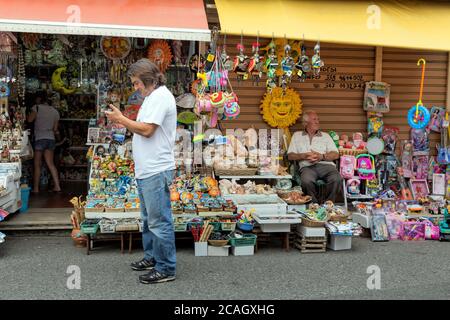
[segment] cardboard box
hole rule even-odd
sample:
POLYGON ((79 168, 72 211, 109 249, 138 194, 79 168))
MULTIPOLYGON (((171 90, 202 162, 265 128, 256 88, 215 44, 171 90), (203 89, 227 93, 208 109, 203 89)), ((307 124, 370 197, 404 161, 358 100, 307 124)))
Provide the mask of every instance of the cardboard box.
POLYGON ((307 227, 302 225, 298 225, 297 228, 297 232, 301 234, 302 236, 307 237, 325 237, 326 235, 326 231, 324 227, 307 227))
POLYGON ((208 256, 208 243, 206 242, 196 242, 194 243, 195 247, 195 256, 208 256))
POLYGON ((235 246, 231 247, 231 251, 234 256, 253 255, 254 255, 254 246, 244 246, 234 247, 235 246))
POLYGON ((208 250, 207 248, 208 253, 208 256, 227 256, 229 255, 229 251, 230 245, 219 247, 208 245, 208 250))
POLYGON ((328 239, 327 248, 328 248, 332 250, 346 250, 351 249, 351 245, 352 237, 350 236, 343 236, 329 235, 328 239))

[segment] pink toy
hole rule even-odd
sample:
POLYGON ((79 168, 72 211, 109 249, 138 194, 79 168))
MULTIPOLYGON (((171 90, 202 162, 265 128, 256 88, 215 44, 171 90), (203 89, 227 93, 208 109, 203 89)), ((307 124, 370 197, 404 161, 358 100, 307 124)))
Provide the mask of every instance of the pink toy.
POLYGON ((349 194, 356 195, 360 194, 360 180, 356 178, 352 178, 354 179, 349 179, 347 182, 347 191, 349 194))
POLYGON ((403 237, 403 222, 405 221, 405 217, 403 214, 391 213, 386 215, 386 223, 388 228, 389 236, 390 240, 401 240, 403 237))
POLYGON ((403 222, 403 233, 402 240, 407 240, 407 241, 411 240, 415 241, 420 240, 425 240, 425 225, 423 222, 415 221, 406 221, 408 222, 403 222))
POLYGON ((353 178, 355 169, 356 167, 356 159, 354 156, 350 155, 342 155, 340 159, 340 172, 341 176, 345 179, 349 179, 353 178))
POLYGON ((375 179, 375 167, 374 158, 372 155, 368 154, 361 154, 356 157, 357 163, 357 168, 358 174, 360 179, 365 180, 370 180, 375 179))
POLYGON ((440 236, 440 231, 439 226, 434 225, 430 220, 426 219, 422 222, 425 224, 425 239, 430 240, 439 240, 440 236))

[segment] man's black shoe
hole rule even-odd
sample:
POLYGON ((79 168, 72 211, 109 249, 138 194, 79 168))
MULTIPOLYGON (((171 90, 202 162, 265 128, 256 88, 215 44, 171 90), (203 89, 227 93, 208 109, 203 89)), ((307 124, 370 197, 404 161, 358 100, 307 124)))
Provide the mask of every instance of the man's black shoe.
POLYGON ((148 273, 144 275, 139 276, 140 283, 147 284, 161 283, 165 282, 172 281, 176 279, 175 275, 168 275, 160 273, 154 269, 148 273))
POLYGON ((155 264, 155 263, 154 259, 148 260, 147 261, 144 257, 142 260, 135 262, 131 263, 131 268, 136 271, 140 271, 151 270, 154 268, 155 264))

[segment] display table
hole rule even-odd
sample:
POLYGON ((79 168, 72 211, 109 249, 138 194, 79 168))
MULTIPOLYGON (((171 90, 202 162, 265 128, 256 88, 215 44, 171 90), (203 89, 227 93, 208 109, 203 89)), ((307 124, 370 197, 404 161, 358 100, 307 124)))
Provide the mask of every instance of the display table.
POLYGON ((94 235, 92 234, 87 234, 87 247, 87 254, 88 256, 93 249, 94 243, 98 241, 121 241, 121 252, 123 255, 125 244, 126 238, 128 235, 128 252, 130 253, 132 252, 132 248, 133 234, 139 234, 142 232, 136 231, 118 231, 110 234, 102 233, 98 233, 94 235))

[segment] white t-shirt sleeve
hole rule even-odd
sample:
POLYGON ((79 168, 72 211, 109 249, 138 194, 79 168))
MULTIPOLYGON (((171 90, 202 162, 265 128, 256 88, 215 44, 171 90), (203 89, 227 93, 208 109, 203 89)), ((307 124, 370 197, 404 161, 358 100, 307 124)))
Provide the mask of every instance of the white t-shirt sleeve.
POLYGON ((143 106, 142 112, 139 116, 139 122, 149 123, 150 124, 156 124, 161 126, 168 112, 169 108, 168 109, 169 104, 165 101, 163 96, 158 96, 150 99, 143 106))
POLYGON ((301 141, 300 142, 301 133, 297 132, 292 136, 292 137, 288 150, 288 154, 291 153, 302 153, 302 151, 300 147, 301 141))
POLYGON ((325 135, 326 147, 326 152, 339 152, 333 140, 329 134, 323 134, 325 135))

